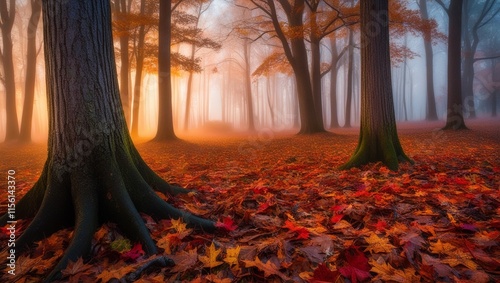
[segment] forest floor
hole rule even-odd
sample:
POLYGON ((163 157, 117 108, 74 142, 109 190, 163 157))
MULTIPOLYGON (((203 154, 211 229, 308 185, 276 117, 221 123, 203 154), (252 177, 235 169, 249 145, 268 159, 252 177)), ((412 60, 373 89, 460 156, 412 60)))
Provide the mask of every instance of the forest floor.
MULTIPOLYGON (((338 167, 348 160, 356 147, 358 130, 350 129, 308 136, 294 136, 264 130, 253 136, 192 138, 168 143, 139 143, 137 147, 147 163, 165 180, 198 190, 198 194, 166 199, 174 205, 218 222, 221 229, 213 235, 192 231, 178 221, 156 221, 143 214, 144 219, 162 253, 177 262, 173 267, 151 267, 141 274, 136 271, 146 266, 157 256, 144 258, 140 246, 123 238, 112 223, 107 223, 95 234, 91 258, 71 264, 63 272, 65 282, 107 282, 113 278, 124 279, 132 273, 141 277, 136 282, 346 282, 346 278, 353 282, 500 282, 500 120, 477 121, 467 123, 471 130, 454 132, 436 130, 442 123, 406 123, 399 127, 399 135, 404 149, 416 164, 402 164, 398 172, 392 172, 380 164, 371 164, 359 169, 339 171, 338 167)), ((35 282, 52 270, 71 237, 71 230, 63 230, 36 244, 30 252, 16 257, 16 276, 2 273, 4 282, 35 282)), ((16 169, 18 199, 33 185, 41 171, 46 155, 45 144, 25 146, 0 145, 0 173, 4 177, 9 169, 16 169)), ((2 178, 0 204, 6 204, 6 178, 2 178)), ((7 245, 7 231, 3 229, 0 238, 1 248, 7 245)), ((16 227, 25 227, 29 220, 21 220, 16 227)), ((2 271, 5 258, 2 252, 2 271)))

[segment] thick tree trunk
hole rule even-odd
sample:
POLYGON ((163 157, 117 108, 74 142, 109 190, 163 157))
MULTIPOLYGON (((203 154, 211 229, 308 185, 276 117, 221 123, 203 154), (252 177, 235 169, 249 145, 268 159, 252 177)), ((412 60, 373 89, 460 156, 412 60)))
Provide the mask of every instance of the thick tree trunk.
MULTIPOLYGON (((62 258, 45 281, 50 281, 56 278, 69 261, 75 261, 89 251, 94 232, 102 221, 115 221, 123 233, 132 240, 141 242, 144 250, 149 254, 156 253, 157 249, 141 217, 140 211, 156 218, 183 218, 185 222, 208 231, 215 230, 213 222, 199 218, 177 209, 162 200, 153 190, 173 194, 181 193, 187 190, 170 185, 157 176, 143 161, 131 141, 121 106, 111 32, 110 2, 106 0, 87 1, 71 0, 62 2, 43 1, 44 38, 49 114, 49 131, 48 156, 41 177, 34 186, 16 205, 16 216, 20 218, 34 218, 16 242, 16 249, 20 252, 32 243, 50 235, 61 227, 74 223, 75 227, 72 239, 62 258)), ((4 226, 9 219, 7 213, 0 218, 0 226, 4 226)))
MULTIPOLYGON (((433 121, 437 120, 438 118, 436 107, 435 95, 434 90, 434 74, 433 59, 432 36, 427 30, 423 35, 424 41, 424 49, 426 65, 426 91, 427 103, 426 120, 433 121)), ((419 0, 420 11, 422 19, 427 20, 429 19, 427 8, 427 0, 419 0)))
POLYGON ((20 137, 19 138, 21 142, 31 142, 31 136, 34 100, 36 75, 36 61, 37 57, 36 42, 36 36, 41 13, 41 0, 31 0, 31 14, 27 30, 28 43, 27 44, 27 58, 25 84, 25 96, 23 105, 23 109, 20 133, 20 137))
POLYGON ((351 127, 351 111, 352 107, 353 87, 353 81, 354 59, 354 48, 353 31, 351 27, 349 30, 349 42, 348 61, 347 84, 346 102, 345 113, 345 122, 344 127, 351 127))
POLYGON ((158 70, 159 86, 159 102, 158 129, 155 138, 156 141, 160 141, 173 140, 177 139, 174 131, 172 109, 172 95, 171 72, 170 46, 171 42, 171 0, 160 0, 159 33, 158 70))
POLYGON ((316 118, 317 123, 324 129, 323 116, 322 93, 321 76, 321 56, 320 47, 321 39, 319 36, 319 32, 316 20, 316 7, 311 13, 311 31, 310 35, 311 45, 311 75, 312 93, 316 118))
POLYGON ((448 48, 448 101, 447 103, 448 107, 445 130, 451 129, 455 130, 466 129, 463 112, 462 95, 461 70, 461 33, 463 0, 451 0, 449 8, 449 25, 448 48))
POLYGON ((0 1, 0 27, 2 35, 3 50, 2 51, 2 60, 4 71, 4 82, 6 97, 6 132, 5 141, 12 141, 18 139, 19 135, 19 129, 16 102, 16 91, 14 70, 13 57, 13 46, 11 33, 15 17, 15 0, 10 0, 7 7, 7 0, 0 1))
POLYGON ((403 151, 397 135, 390 69, 388 14, 388 0, 374 0, 372 1, 361 1, 361 78, 361 119, 359 143, 354 154, 348 162, 341 167, 345 169, 360 166, 366 163, 380 161, 392 170, 397 170, 399 161, 410 161, 403 151))

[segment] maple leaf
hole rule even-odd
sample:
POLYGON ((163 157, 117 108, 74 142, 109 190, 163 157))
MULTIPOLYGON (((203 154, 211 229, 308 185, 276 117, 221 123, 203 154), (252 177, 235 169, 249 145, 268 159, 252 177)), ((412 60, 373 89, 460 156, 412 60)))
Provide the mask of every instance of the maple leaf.
POLYGON ((204 264, 204 267, 212 268, 220 265, 224 263, 222 262, 217 260, 218 255, 222 252, 222 249, 216 249, 216 248, 213 242, 212 242, 210 246, 205 252, 205 256, 198 256, 199 260, 204 264))
MULTIPOLYGON (((69 262, 65 269, 61 271, 61 272, 64 277, 76 275, 80 273, 80 274, 92 268, 92 265, 84 264, 83 259, 81 256, 76 262, 70 261, 69 262)), ((76 279, 75 282, 79 282, 78 281, 77 277, 72 279, 76 279)))
POLYGON ((218 221, 215 225, 215 226, 226 230, 227 231, 233 231, 237 229, 238 228, 237 225, 234 224, 234 222, 231 217, 227 216, 228 217, 224 217, 222 222, 220 222, 218 221))
POLYGON ((379 257, 377 261, 371 260, 370 263, 372 266, 371 271, 379 274, 373 279, 375 280, 379 279, 385 282, 389 281, 402 282, 420 282, 420 277, 415 275, 415 271, 408 268, 402 270, 396 269, 384 261, 383 257, 379 257))
POLYGON ((130 250, 132 247, 129 239, 123 238, 121 237, 117 239, 110 243, 110 246, 112 250, 120 253, 130 250))
POLYGON ((141 243, 136 243, 132 248, 132 249, 124 253, 122 253, 121 258, 126 261, 129 260, 135 261, 136 260, 145 254, 145 252, 143 251, 141 243))
POLYGON ((371 277, 370 272, 371 267, 368 263, 367 257, 360 251, 359 252, 359 247, 355 246, 349 246, 343 253, 346 259, 347 264, 339 269, 339 272, 344 276, 351 280, 351 282, 355 283, 364 281, 371 277))
POLYGON ((228 248, 226 251, 226 257, 222 260, 225 262, 229 264, 230 266, 239 264, 238 263, 238 259, 241 248, 240 246, 237 246, 233 248, 228 248))
POLYGON ((333 271, 329 269, 324 263, 318 265, 318 267, 314 270, 313 277, 307 281, 311 283, 319 283, 338 282, 336 281, 340 278, 340 274, 339 271, 333 271))
POLYGON ((450 254, 454 252, 457 248, 457 247, 452 245, 448 243, 443 243, 438 239, 439 240, 435 243, 431 243, 430 247, 430 251, 433 253, 438 254, 450 254))
POLYGON ((100 282, 108 282, 113 279, 120 279, 127 275, 129 273, 133 271, 137 267, 134 265, 130 265, 128 264, 120 268, 106 269, 101 272, 97 277, 97 280, 101 279, 102 281, 100 282))
POLYGON ((293 232, 298 232, 297 239, 308 239, 309 237, 309 231, 304 227, 300 226, 289 220, 288 219, 285 223, 284 228, 286 228, 293 232))
POLYGON ((178 233, 182 233, 188 230, 186 226, 188 225, 182 221, 182 218, 178 218, 180 219, 173 219, 171 220, 172 226, 178 233))
POLYGON ((385 238, 381 238, 379 237, 374 233, 370 233, 370 237, 365 237, 365 241, 370 245, 364 250, 370 251, 372 253, 377 253, 381 252, 388 253, 392 251, 392 250, 396 247, 389 243, 389 239, 385 238))
POLYGON ((340 221, 344 216, 344 214, 337 214, 333 216, 332 216, 330 220, 330 222, 335 224, 336 223, 340 221))
POLYGON ((255 267, 264 272, 264 277, 268 277, 272 275, 276 275, 283 279, 284 280, 289 280, 289 278, 284 274, 278 270, 278 267, 269 260, 265 264, 257 257, 256 256, 255 260, 243 260, 244 264, 245 262, 245 267, 249 268, 250 267, 255 267))
POLYGON ((469 269, 476 270, 478 266, 472 259, 473 258, 471 254, 469 253, 463 252, 462 250, 458 249, 452 253, 448 254, 449 256, 448 258, 442 259, 440 260, 444 263, 448 264, 453 267, 457 266, 458 265, 463 265, 469 268, 469 269))
POLYGON ((198 257, 197 248, 187 251, 183 250, 180 252, 174 255, 169 255, 169 256, 176 264, 170 271, 174 273, 183 272, 187 271, 191 268, 197 263, 198 257))

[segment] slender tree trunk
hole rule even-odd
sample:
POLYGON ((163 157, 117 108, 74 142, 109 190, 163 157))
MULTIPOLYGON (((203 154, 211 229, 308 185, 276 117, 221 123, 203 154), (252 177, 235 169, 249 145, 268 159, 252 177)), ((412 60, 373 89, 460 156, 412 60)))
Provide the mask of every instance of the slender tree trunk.
POLYGON ((6 95, 6 132, 5 141, 12 141, 18 139, 19 135, 19 128, 16 103, 16 91, 14 70, 13 57, 12 29, 15 17, 15 6, 16 0, 10 0, 7 7, 7 0, 4 0, 0 2, 0 27, 2 35, 3 50, 1 55, 4 71, 4 83, 6 95))
POLYGON ((331 39, 331 49, 332 54, 330 74, 330 110, 331 114, 330 123, 330 128, 338 128, 339 126, 337 108, 337 85, 338 69, 337 65, 339 60, 338 55, 336 37, 332 36, 331 39))
MULTIPOLYGON (((434 88, 434 75, 433 58, 432 37, 431 32, 427 31, 423 33, 424 43, 424 49, 426 65, 426 87, 427 101, 426 120, 433 121, 437 120, 438 118, 436 107, 435 95, 434 88)), ((427 0, 419 0, 420 13, 423 20, 428 20, 429 18, 427 8, 427 0)))
MULTIPOLYGON (((406 104, 406 88, 407 80, 406 82, 407 68, 407 57, 406 55, 404 56, 403 69, 402 89, 402 100, 404 117, 404 121, 408 121, 407 107, 406 104)), ((405 35, 404 45, 407 47, 407 36, 405 35)))
MULTIPOLYGON (((145 52, 144 54, 145 42, 145 35, 146 33, 144 24, 139 27, 138 39, 136 53, 136 68, 134 88, 133 104, 133 108, 131 128, 131 133, 132 137, 138 137, 139 123, 139 113, 141 98, 143 75, 143 71, 145 52)), ((146 3, 145 0, 141 0, 141 4, 140 11, 141 15, 145 15, 145 7, 146 3)))
POLYGON ((41 13, 41 0, 31 0, 31 15, 27 30, 27 36, 28 40, 27 47, 27 60, 25 84, 25 94, 21 124, 20 137, 19 136, 21 142, 31 142, 31 135, 33 115, 34 97, 35 92, 36 70, 37 51, 36 46, 36 36, 41 13))
POLYGON ((448 48, 448 95, 447 109, 448 107, 445 130, 451 129, 455 130, 466 129, 463 112, 462 96, 461 69, 461 35, 462 13, 463 0, 451 0, 449 8, 449 25, 448 48))
POLYGON ((171 42, 171 0, 160 0, 159 44, 159 53, 158 57, 159 79, 159 106, 158 129, 155 138, 156 141, 164 141, 177 139, 175 134, 173 125, 172 104, 171 68, 170 48, 171 42))
POLYGON ((248 39, 244 39, 244 50, 245 72, 245 97, 247 109, 248 129, 250 131, 255 131, 255 117, 253 103, 253 98, 251 82, 251 41, 248 39))
POLYGON ((347 85, 346 107, 345 110, 345 122, 344 127, 351 127, 351 112, 352 106, 353 86, 353 82, 354 60, 354 48, 353 31, 351 27, 349 30, 349 41, 348 62, 347 85))
POLYGON ((371 162, 381 161, 392 170, 397 170, 400 161, 410 161, 403 151, 397 135, 390 69, 388 11, 388 0, 360 1, 361 19, 361 115, 360 136, 357 148, 353 156, 342 168, 345 169, 358 166, 371 162))
MULTIPOLYGON (((130 108, 129 81, 130 68, 129 57, 129 36, 128 31, 122 31, 119 38, 120 48, 120 60, 121 64, 120 73, 120 91, 122 104, 124 111, 126 121, 129 126, 131 117, 130 108)), ((115 9, 118 14, 118 19, 122 21, 125 19, 119 19, 130 12, 130 8, 127 4, 126 0, 115 0, 115 9)), ((129 0, 129 5, 131 1, 129 0)))
MULTIPOLYGON (((189 124, 191 105, 192 89, 194 73, 193 71, 190 71, 188 77, 187 87, 186 94, 186 104, 184 122, 184 130, 186 130, 189 128, 189 124)), ((195 60, 196 47, 194 44, 191 47, 191 60, 195 60)))

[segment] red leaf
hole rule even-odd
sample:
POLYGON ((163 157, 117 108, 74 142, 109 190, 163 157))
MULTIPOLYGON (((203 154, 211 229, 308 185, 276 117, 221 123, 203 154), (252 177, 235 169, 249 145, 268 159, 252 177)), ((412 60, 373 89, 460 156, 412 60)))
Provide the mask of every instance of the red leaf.
POLYGON ((343 218, 344 214, 339 214, 332 216, 330 222, 335 224, 336 223, 338 222, 343 218))
POLYGON ((237 229, 237 225, 235 225, 233 220, 228 216, 223 218, 223 222, 219 222, 219 221, 214 225, 217 227, 224 229, 228 231, 233 231, 237 229))
POLYGON ((309 231, 304 227, 300 226, 289 220, 288 219, 285 223, 285 224, 284 228, 288 228, 290 231, 299 233, 298 234, 297 239, 308 239, 309 237, 309 231))
POLYGON ((378 220, 377 225, 376 223, 375 228, 379 231, 384 231, 386 229, 388 225, 386 221, 382 220, 378 220))
POLYGON ((145 254, 145 253, 142 248, 142 246, 139 242, 132 247, 132 249, 127 252, 121 254, 121 258, 126 261, 129 260, 135 261, 137 259, 145 254))
POLYGON ((319 283, 336 282, 340 276, 340 273, 337 271, 331 271, 325 264, 321 264, 314 270, 314 274, 312 279, 307 280, 311 283, 319 283))
POLYGON ((341 274, 349 279, 354 283, 361 282, 371 277, 370 272, 371 267, 368 263, 367 257, 360 251, 359 252, 359 247, 355 246, 351 246, 345 250, 344 253, 347 263, 345 266, 340 268, 339 270, 341 274))

